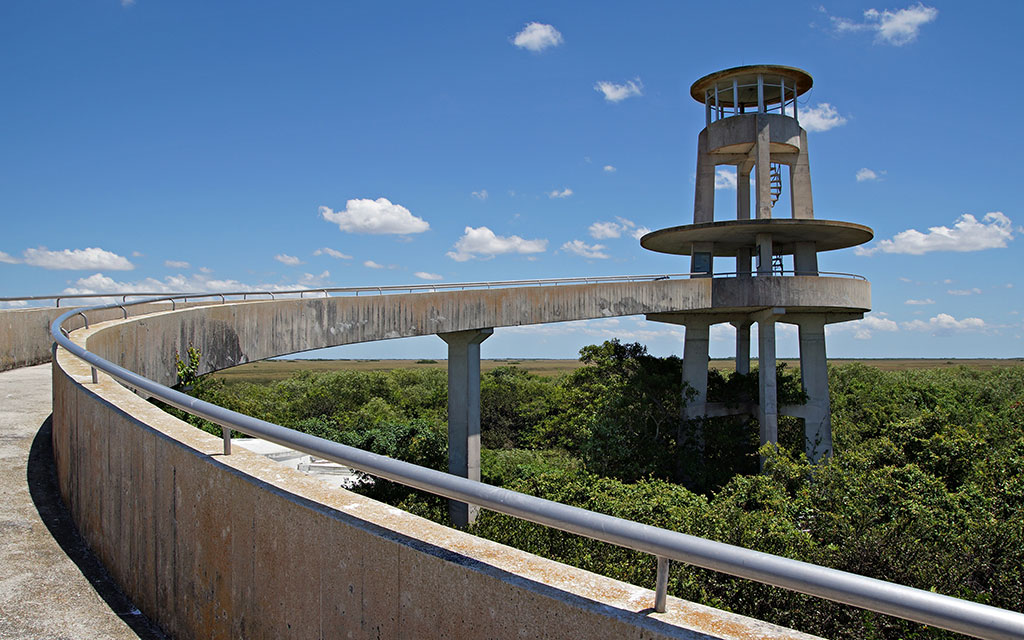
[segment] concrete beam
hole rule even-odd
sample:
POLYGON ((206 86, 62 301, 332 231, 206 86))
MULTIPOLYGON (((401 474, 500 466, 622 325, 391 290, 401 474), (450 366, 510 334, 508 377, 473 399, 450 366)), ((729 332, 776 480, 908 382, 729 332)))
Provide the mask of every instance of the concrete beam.
MULTIPOLYGON (((492 328, 438 334, 448 345, 448 470, 451 474, 480 481, 480 344, 494 333, 492 328)), ((463 527, 475 522, 479 510, 478 506, 449 500, 449 512, 453 525, 463 527)))

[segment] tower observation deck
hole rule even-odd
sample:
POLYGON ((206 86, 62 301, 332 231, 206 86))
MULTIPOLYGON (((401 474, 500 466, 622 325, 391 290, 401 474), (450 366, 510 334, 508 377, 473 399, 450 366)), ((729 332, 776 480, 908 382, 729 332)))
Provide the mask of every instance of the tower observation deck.
POLYGON ((806 454, 814 462, 832 454, 831 426, 824 333, 825 324, 862 318, 863 311, 852 310, 842 298, 825 307, 770 307, 745 305, 743 292, 770 290, 772 279, 789 276, 804 278, 809 289, 829 286, 818 267, 818 253, 857 246, 873 239, 873 230, 857 223, 814 218, 807 135, 799 123, 798 98, 812 87, 812 76, 799 68, 775 65, 752 65, 717 71, 694 82, 689 93, 705 107, 706 126, 698 135, 693 223, 652 231, 639 240, 644 248, 661 253, 689 256, 691 277, 735 276, 731 294, 704 312, 680 314, 650 314, 649 319, 685 325, 683 379, 698 393, 688 404, 684 416, 690 419, 753 412, 753 407, 730 408, 706 402, 709 330, 711 325, 729 321, 736 329, 736 370, 749 374, 751 324, 758 322, 759 398, 756 414, 759 419, 762 443, 777 442, 778 414, 791 415, 804 419, 806 454), (779 321, 799 326, 801 378, 807 401, 806 405, 779 408, 775 378, 775 324, 779 321), (715 220, 715 169, 722 164, 736 166, 737 182, 736 220, 715 220), (789 216, 773 217, 774 208, 785 190, 783 176, 788 173, 789 216), (735 258, 735 271, 727 274, 715 270, 715 258, 735 258))

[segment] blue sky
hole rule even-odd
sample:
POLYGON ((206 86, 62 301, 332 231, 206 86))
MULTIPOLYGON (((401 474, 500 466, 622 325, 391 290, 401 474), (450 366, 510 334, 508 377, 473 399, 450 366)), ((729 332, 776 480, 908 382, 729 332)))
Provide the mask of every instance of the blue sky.
MULTIPOLYGON (((688 259, 643 251, 636 233, 691 222, 696 146, 705 111, 688 95, 691 82, 713 71, 743 64, 772 63, 801 67, 814 75, 815 87, 801 98, 801 121, 808 130, 816 217, 867 224, 877 239, 862 249, 821 254, 821 269, 862 274, 872 281, 874 310, 865 320, 831 328, 828 349, 834 357, 1016 357, 1024 355, 1024 319, 1018 153, 1024 138, 1018 112, 1024 98, 1018 63, 1024 2, 896 2, 721 3, 239 2, 79 0, 9 0, 0 7, 0 63, 5 87, 0 105, 0 296, 127 290, 188 291, 394 284, 686 272, 688 259)), ((646 343, 655 354, 681 353, 682 328, 626 318, 497 331, 482 347, 484 357, 574 357, 580 346, 613 337, 646 343)), ((444 355, 444 343, 429 337, 333 350, 335 357, 415 357, 444 355)), ((733 205, 735 178, 723 171, 717 196, 723 220, 733 205)), ((732 331, 726 324, 713 332, 712 356, 733 353, 732 331)), ((795 331, 781 331, 779 355, 795 355, 795 331)))

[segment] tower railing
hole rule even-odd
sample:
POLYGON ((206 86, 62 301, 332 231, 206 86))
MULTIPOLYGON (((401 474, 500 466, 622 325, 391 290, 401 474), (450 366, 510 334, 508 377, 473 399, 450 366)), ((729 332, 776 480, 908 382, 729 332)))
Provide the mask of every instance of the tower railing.
MULTIPOLYGON (((225 433, 225 454, 230 453, 230 435, 233 430, 345 465, 375 476, 525 520, 652 555, 658 559, 654 610, 662 612, 666 610, 669 562, 673 560, 981 638, 1005 640, 1024 637, 1024 614, 701 538, 550 501, 375 454, 247 416, 186 395, 108 361, 77 344, 62 325, 72 317, 97 310, 120 308, 128 318, 128 306, 153 302, 145 299, 134 303, 119 303, 69 310, 58 317, 51 326, 51 335, 59 346, 92 366, 94 383, 99 369, 128 387, 142 391, 170 405, 220 425, 225 433)), ((481 283, 466 284, 466 288, 479 287, 481 283)), ((654 280, 664 276, 644 276, 654 280)))
POLYGON ((781 77, 766 77, 762 75, 758 77, 758 82, 740 83, 737 79, 719 81, 705 91, 705 103, 707 115, 707 124, 733 116, 757 113, 778 113, 782 115, 797 118, 797 87, 794 81, 781 77), (758 100, 756 105, 745 105, 744 101, 736 99, 744 89, 756 93, 758 100))

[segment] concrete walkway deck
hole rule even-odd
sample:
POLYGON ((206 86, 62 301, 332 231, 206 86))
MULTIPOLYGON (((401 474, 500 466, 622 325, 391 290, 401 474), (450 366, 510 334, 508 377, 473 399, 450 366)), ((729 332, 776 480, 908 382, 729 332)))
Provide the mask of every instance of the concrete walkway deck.
POLYGON ((90 638, 105 639, 161 639, 166 637, 134 608, 111 580, 102 566, 84 544, 58 494, 53 464, 50 421, 51 405, 51 366, 47 364, 0 373, 0 568, 0 638, 7 640, 90 638))

